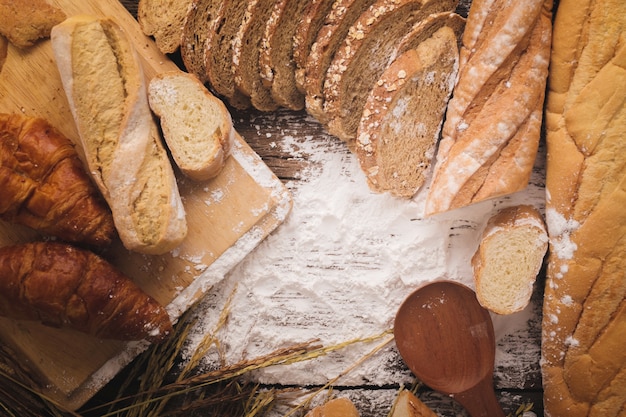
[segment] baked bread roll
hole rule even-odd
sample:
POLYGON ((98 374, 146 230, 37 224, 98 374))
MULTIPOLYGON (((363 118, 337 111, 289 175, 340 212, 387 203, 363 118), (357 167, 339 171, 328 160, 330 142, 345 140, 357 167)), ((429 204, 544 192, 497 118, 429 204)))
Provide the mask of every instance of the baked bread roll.
POLYGON ((150 107, 159 118, 165 141, 176 164, 185 175, 196 181, 204 181, 214 177, 221 172, 231 148, 235 133, 230 114, 220 99, 212 95, 194 75, 179 71, 172 71, 156 75, 149 83, 148 94, 150 107))
POLYGON ((449 27, 444 26, 414 49, 410 49, 395 59, 385 71, 370 93, 364 106, 355 144, 355 151, 370 188, 377 192, 387 192, 400 197, 412 197, 422 185, 434 154, 448 100, 455 82, 458 68, 458 50, 456 33, 449 27))
POLYGON ((556 14, 546 113, 547 143, 546 189, 547 195, 546 218, 550 240, 550 250, 544 299, 542 338, 542 363, 545 416, 597 416, 610 417, 623 416, 626 408, 626 276, 626 156, 626 20, 626 2, 619 0, 561 0, 556 14))
POLYGON ((307 413, 305 417, 359 417, 360 415, 353 403, 348 398, 340 397, 331 400, 322 405, 315 407, 307 413))
POLYGON ((105 247, 110 244, 116 235, 114 223, 109 209, 86 172, 71 141, 59 132, 44 119, 14 114, 0 114, 0 218, 7 221, 22 224, 43 233, 55 236, 65 241, 105 247))
POLYGON ((85 16, 74 16, 53 28, 51 35, 54 54, 68 102, 77 126, 81 144, 90 172, 111 209, 118 234, 127 249, 148 254, 162 254, 173 249, 181 243, 187 232, 186 216, 170 161, 160 139, 158 127, 150 111, 142 69, 133 47, 120 27, 111 20, 85 16))
POLYGON ((11 43, 19 48, 25 49, 32 46, 41 39, 48 38, 53 26, 65 20, 66 14, 59 8, 49 4, 44 0, 0 0, 0 34, 6 37, 11 43))
POLYGON ((437 417, 437 414, 428 407, 411 392, 407 390, 402 390, 398 395, 392 413, 390 417, 437 417))
POLYGON ((476 294, 480 304, 494 313, 504 315, 522 311, 528 304, 533 292, 533 288, 548 248, 548 238, 545 224, 541 214, 534 206, 524 205, 506 207, 490 218, 481 236, 479 245, 472 259, 472 264, 476 294))
POLYGON ((179 0, 175 1, 165 0, 138 0, 137 19, 144 34, 154 37, 155 42, 160 51, 166 54, 173 53, 180 48, 184 23, 188 12, 194 0, 179 0))
POLYGON ((53 327, 66 327, 101 338, 123 340, 147 340, 153 342, 161 342, 172 332, 172 325, 168 314, 162 306, 106 261, 91 252, 60 243, 48 242, 34 242, 0 248, 0 315, 21 320, 34 320, 53 327))
POLYGON ((464 206, 487 199, 519 191, 527 186, 536 156, 539 141, 546 81, 550 53, 552 0, 523 0, 511 2, 494 2, 490 0, 473 0, 465 29, 460 56, 459 77, 447 110, 440 143, 437 151, 435 168, 426 203, 426 214, 433 214, 464 206))

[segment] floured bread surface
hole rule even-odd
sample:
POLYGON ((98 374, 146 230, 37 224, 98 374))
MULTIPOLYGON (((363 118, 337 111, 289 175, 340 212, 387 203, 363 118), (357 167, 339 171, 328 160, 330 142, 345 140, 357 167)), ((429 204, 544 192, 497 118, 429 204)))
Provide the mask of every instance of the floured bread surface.
POLYGON ((497 314, 511 314, 522 310, 529 304, 535 281, 540 270, 548 247, 547 231, 542 216, 538 210, 531 206, 521 205, 505 208, 490 218, 483 232, 479 246, 472 260, 476 291, 478 300, 482 306, 497 314))
POLYGON ((194 75, 178 71, 173 71, 156 75, 149 83, 149 103, 154 112, 159 116, 165 141, 176 163, 184 174, 197 181, 203 181, 214 177, 221 171, 229 154, 234 135, 230 114, 222 102, 210 93, 194 75))
POLYGON ((72 113, 75 119, 90 172, 110 206, 120 238, 128 249, 150 254, 160 254, 175 248, 186 236, 187 228, 185 214, 170 161, 160 140, 158 128, 149 109, 142 69, 132 47, 122 30, 111 20, 85 16, 74 16, 52 30, 53 51, 72 113))
POLYGON ((425 181, 425 175, 433 158, 447 103, 453 88, 458 68, 458 54, 457 37, 452 29, 444 26, 414 49, 410 49, 396 59, 383 74, 370 94, 365 105, 356 140, 355 150, 371 189, 380 192, 388 192, 399 197, 412 197, 425 181))
POLYGON ((590 0, 582 1, 562 0, 559 4, 554 25, 553 49, 546 110, 546 132, 548 155, 546 169, 546 217, 550 240, 550 251, 544 299, 542 329, 542 367, 545 415, 551 417, 623 416, 626 405, 626 351, 623 344, 626 336, 626 223, 626 102, 626 3, 620 0, 590 0))

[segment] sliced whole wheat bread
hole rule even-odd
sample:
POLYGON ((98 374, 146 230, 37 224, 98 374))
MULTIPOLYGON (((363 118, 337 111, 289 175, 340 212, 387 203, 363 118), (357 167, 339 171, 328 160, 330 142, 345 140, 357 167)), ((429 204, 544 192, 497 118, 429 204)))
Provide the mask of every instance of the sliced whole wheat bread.
POLYGON ((295 79, 295 62, 293 58, 293 37, 299 21, 298 20, 307 4, 304 0, 279 0, 275 2, 271 17, 267 23, 262 41, 259 62, 262 81, 265 86, 269 88, 273 99, 281 106, 294 110, 300 110, 304 108, 304 96, 297 87, 295 79))
POLYGON ((412 197, 423 184, 434 156, 447 104, 457 76, 459 55, 457 34, 449 27, 443 26, 416 47, 401 54, 389 65, 367 97, 355 144, 355 151, 371 189, 377 192, 387 192, 400 197, 412 197))
POLYGON ((137 19, 142 30, 145 35, 154 37, 156 44, 160 51, 165 54, 174 52, 180 47, 185 19, 193 0, 140 0, 138 4, 137 15, 137 19))
POLYGON ((347 36, 338 50, 327 72, 324 84, 323 107, 326 115, 329 132, 351 144, 355 139, 364 104, 374 84, 388 65, 399 43, 415 24, 422 21, 432 14, 446 11, 451 12, 455 9, 458 0, 378 0, 351 27, 347 36))
POLYGON ((182 30, 181 47, 181 57, 184 65, 187 71, 195 75, 203 82, 208 82, 204 60, 204 52, 206 40, 208 35, 217 21, 217 16, 222 3, 220 0, 193 0, 186 15, 182 30))

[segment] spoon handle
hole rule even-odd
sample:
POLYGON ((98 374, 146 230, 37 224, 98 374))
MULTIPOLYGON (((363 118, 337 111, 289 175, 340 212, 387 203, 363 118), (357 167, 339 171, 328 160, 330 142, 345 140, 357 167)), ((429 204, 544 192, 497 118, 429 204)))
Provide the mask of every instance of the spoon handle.
POLYGON ((490 374, 485 377, 475 386, 461 393, 452 394, 451 397, 458 401, 464 407, 471 417, 506 417, 498 401, 494 391, 492 375, 490 374))

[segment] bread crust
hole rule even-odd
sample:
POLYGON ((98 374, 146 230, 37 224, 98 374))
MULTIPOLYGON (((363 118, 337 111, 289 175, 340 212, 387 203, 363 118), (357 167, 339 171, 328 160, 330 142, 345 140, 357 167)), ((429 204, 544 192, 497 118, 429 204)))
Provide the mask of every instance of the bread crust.
POLYGON ((447 110, 442 139, 437 152, 435 170, 427 198, 426 211, 429 215, 518 191, 527 186, 537 152, 540 134, 545 86, 549 62, 551 31, 551 0, 529 0, 493 5, 491 1, 477 0, 472 3, 464 35, 460 58, 459 78, 447 110))
POLYGON ((626 406, 626 355, 622 344, 626 335, 626 282, 624 278, 626 245, 626 147, 623 133, 626 129, 626 3, 618 0, 590 0, 580 1, 562 0, 556 13, 546 111, 546 134, 548 150, 546 181, 546 216, 550 239, 550 251, 544 297, 542 329, 542 368, 544 391, 544 407, 546 416, 621 416, 626 406))
POLYGON ((143 71, 135 51, 122 29, 111 20, 78 14, 52 29, 52 47, 68 102, 78 129, 81 145, 91 175, 111 209, 118 234, 127 249, 148 254, 162 254, 176 248, 187 234, 186 216, 170 161, 159 136, 158 128, 149 107, 143 71))

